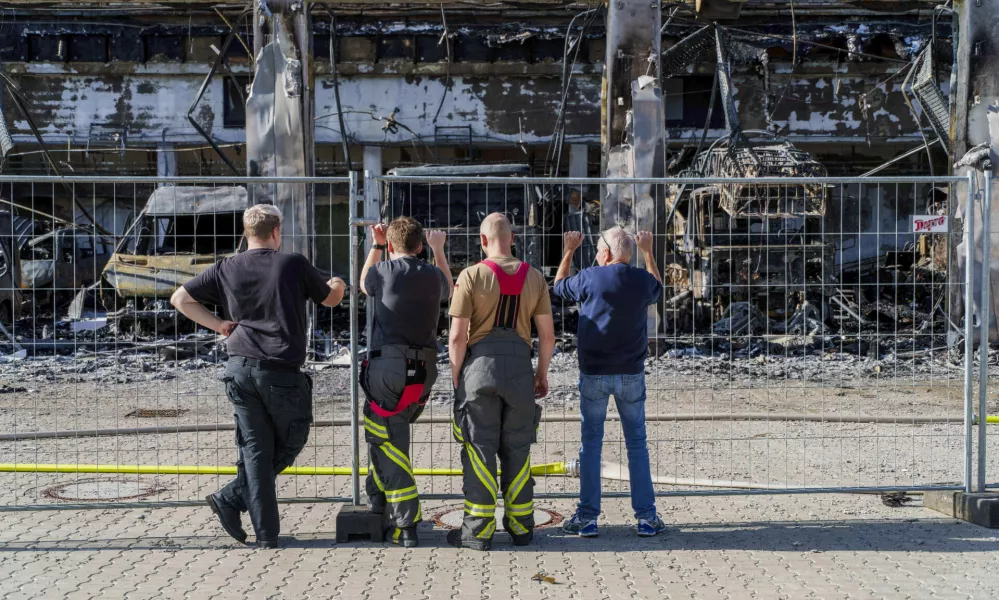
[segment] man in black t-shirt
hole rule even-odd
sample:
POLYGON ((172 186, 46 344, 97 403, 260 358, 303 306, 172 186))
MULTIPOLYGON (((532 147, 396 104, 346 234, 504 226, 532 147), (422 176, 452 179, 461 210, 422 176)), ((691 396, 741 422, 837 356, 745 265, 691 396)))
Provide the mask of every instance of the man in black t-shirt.
POLYGON ((197 323, 226 337, 229 357, 223 380, 234 411, 238 450, 237 477, 206 500, 228 534, 244 544, 247 536, 240 523, 241 512, 249 512, 259 547, 276 548, 280 527, 276 494, 276 475, 292 464, 306 444, 312 421, 312 380, 300 370, 306 356, 307 326, 306 300, 332 307, 341 303, 346 283, 336 277, 328 281, 302 255, 278 253, 282 240, 280 211, 272 205, 255 205, 244 212, 243 220, 248 250, 215 264, 176 291, 170 301, 177 310, 197 323), (204 303, 222 307, 228 320, 217 317, 204 307, 204 303))
POLYGON ((427 231, 427 241, 433 253, 434 265, 417 258, 422 249, 423 230, 418 222, 408 217, 400 217, 387 226, 379 224, 371 228, 374 243, 362 271, 362 289, 372 300, 373 316, 368 355, 362 369, 360 381, 367 398, 364 408, 364 425, 370 465, 365 488, 371 510, 382 515, 382 523, 389 541, 407 547, 418 546, 416 526, 422 518, 418 493, 410 459, 410 426, 420 415, 437 377, 437 329, 442 301, 449 299, 453 283, 443 247, 447 236, 441 231, 427 231), (390 260, 379 262, 387 249, 390 260))

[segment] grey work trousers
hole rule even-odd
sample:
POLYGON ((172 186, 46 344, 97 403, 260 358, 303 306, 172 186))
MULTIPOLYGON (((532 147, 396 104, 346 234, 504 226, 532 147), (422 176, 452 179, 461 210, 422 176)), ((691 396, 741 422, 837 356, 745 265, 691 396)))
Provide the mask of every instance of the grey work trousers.
POLYGON ((496 529, 495 514, 498 492, 503 491, 504 509, 503 527, 513 535, 522 536, 532 532, 534 525, 533 490, 535 481, 531 475, 530 446, 536 442, 541 410, 534 400, 534 374, 531 358, 531 348, 512 329, 498 328, 470 348, 462 369, 455 397, 453 435, 462 446, 463 486, 465 506, 462 534, 463 539, 490 540, 496 529), (502 474, 497 486, 497 455, 502 474))
POLYGON ((369 469, 366 481, 366 490, 370 509, 383 515, 384 528, 406 528, 414 526, 422 520, 419 498, 410 458, 411 425, 420 415, 437 377, 436 349, 422 349, 399 345, 389 345, 379 348, 379 356, 368 360, 362 374, 361 384, 368 399, 363 410, 365 440, 368 445, 369 469), (423 390, 418 403, 409 405, 398 414, 386 417, 378 415, 371 407, 372 401, 385 410, 393 413, 397 408, 407 383, 407 358, 415 368, 418 364, 424 372, 423 390))
POLYGON ((261 540, 276 540, 280 532, 280 526, 276 493, 276 476, 293 463, 306 444, 313 419, 311 379, 303 373, 269 370, 265 370, 246 364, 244 359, 234 357, 227 363, 223 379, 228 397, 233 406, 236 426, 236 442, 238 447, 237 476, 217 493, 223 500, 241 512, 248 512, 257 538, 261 540))

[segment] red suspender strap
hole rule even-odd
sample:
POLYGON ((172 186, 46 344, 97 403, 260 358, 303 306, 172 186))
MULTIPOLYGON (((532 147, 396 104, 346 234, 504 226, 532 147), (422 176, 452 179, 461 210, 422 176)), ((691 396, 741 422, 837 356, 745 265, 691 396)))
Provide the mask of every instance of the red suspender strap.
POLYGON ((524 262, 521 263, 516 273, 512 275, 507 273, 496 263, 487 259, 481 262, 492 270, 499 283, 501 295, 505 295, 520 296, 530 268, 528 264, 524 262))
POLYGON ((527 263, 522 262, 515 274, 511 275, 507 273, 496 263, 488 259, 481 262, 493 271, 499 283, 501 296, 494 323, 494 327, 516 328, 519 310, 520 295, 522 291, 530 268, 527 263))

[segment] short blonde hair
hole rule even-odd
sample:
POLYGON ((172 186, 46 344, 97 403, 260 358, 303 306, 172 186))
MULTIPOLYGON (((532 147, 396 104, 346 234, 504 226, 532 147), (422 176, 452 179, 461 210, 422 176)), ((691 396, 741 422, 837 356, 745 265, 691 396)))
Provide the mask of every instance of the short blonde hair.
POLYGON ((244 232, 247 237, 260 240, 269 238, 274 230, 281 226, 283 219, 281 212, 276 206, 269 204, 259 204, 251 207, 244 212, 243 218, 244 232))

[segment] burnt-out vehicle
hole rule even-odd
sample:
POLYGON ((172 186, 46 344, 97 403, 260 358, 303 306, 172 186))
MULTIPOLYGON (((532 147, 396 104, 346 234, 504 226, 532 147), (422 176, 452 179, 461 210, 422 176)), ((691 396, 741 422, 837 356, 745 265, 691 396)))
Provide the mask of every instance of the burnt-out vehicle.
POLYGON ((222 258, 236 254, 242 242, 243 234, 242 216, 249 205, 247 190, 241 187, 197 187, 165 186, 154 191, 141 212, 121 240, 103 271, 104 287, 102 301, 117 322, 173 320, 175 314, 168 300, 175 290, 222 258))
POLYGON ((21 289, 22 283, 20 256, 20 248, 26 242, 31 226, 31 220, 16 216, 3 210, 0 214, 0 321, 6 325, 10 325, 22 315, 22 307, 23 297, 21 289))
MULTIPOLYGON (((522 183, 498 184, 458 183, 417 183, 385 181, 380 216, 385 223, 399 216, 411 216, 428 229, 442 229, 448 233, 448 253, 452 269, 456 273, 483 258, 480 245, 479 230, 482 221, 489 213, 498 212, 506 214, 514 227, 514 255, 535 266, 540 266, 543 259, 543 240, 539 207, 529 186, 522 183)), ((463 178, 486 177, 526 177, 531 173, 528 165, 462 165, 458 166, 433 166, 392 169, 387 175, 402 177, 448 177, 463 178)))
MULTIPOLYGON (((735 301, 748 301, 774 316, 780 316, 807 296, 820 296, 834 274, 834 246, 823 239, 823 224, 829 192, 825 184, 741 184, 671 185, 667 195, 667 212, 673 215, 668 230, 684 269, 670 271, 679 275, 675 283, 679 293, 685 288, 702 304, 723 308, 735 301)), ((826 169, 808 154, 797 149, 789 142, 765 132, 743 132, 736 136, 724 137, 696 156, 688 167, 678 174, 683 177, 754 178, 761 177, 825 177, 826 169)))
POLYGON ((114 239, 107 236, 96 235, 91 227, 71 226, 56 229, 28 241, 22 253, 22 289, 25 301, 31 314, 37 314, 41 311, 56 310, 68 304, 81 289, 90 286, 98 280, 114 249, 114 239))

